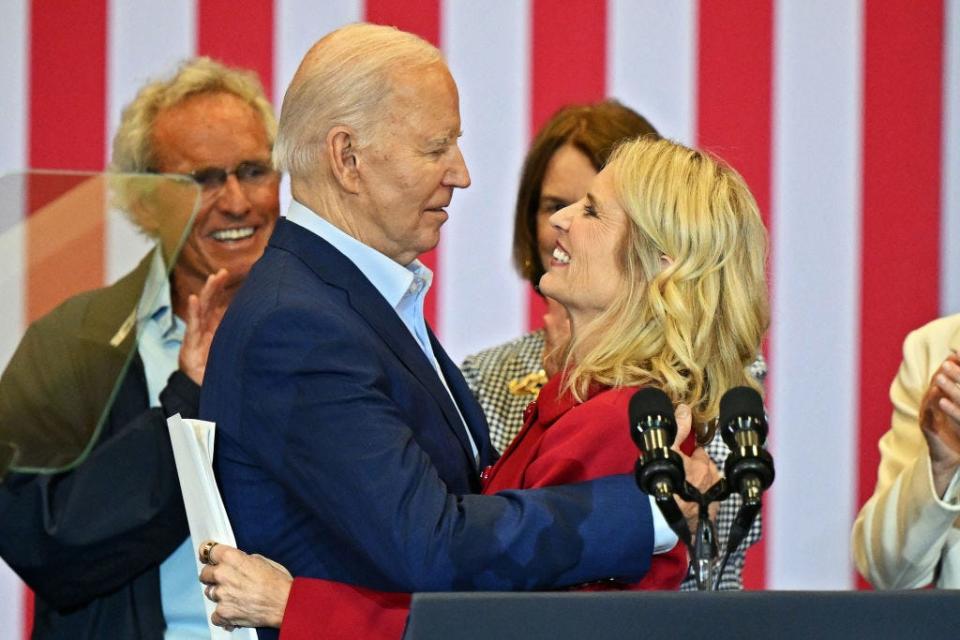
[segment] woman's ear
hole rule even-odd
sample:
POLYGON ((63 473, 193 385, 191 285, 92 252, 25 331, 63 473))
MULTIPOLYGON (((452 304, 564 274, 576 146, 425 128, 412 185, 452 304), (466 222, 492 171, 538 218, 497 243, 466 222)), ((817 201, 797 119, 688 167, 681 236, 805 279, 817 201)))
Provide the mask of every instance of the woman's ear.
POLYGON ((357 156, 356 137, 352 129, 345 126, 337 126, 330 129, 325 140, 329 165, 335 178, 342 188, 353 195, 360 192, 359 160, 357 156))
POLYGON ((661 270, 666 269, 674 264, 674 260, 670 257, 665 254, 661 254, 660 257, 661 270))

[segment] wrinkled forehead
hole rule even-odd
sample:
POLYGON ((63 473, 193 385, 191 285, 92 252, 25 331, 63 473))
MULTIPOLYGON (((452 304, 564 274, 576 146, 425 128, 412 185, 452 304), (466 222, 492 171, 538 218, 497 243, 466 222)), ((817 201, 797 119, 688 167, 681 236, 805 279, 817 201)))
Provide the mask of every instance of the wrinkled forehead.
POLYGON ((398 105, 431 109, 444 108, 455 111, 459 114, 459 97, 457 85, 445 63, 437 62, 429 65, 412 68, 400 68, 389 74, 390 89, 389 94, 389 102, 398 105))
MULTIPOLYGON (((183 163, 216 166, 230 166, 241 160, 269 158, 269 139, 266 128, 259 113, 248 103, 231 93, 210 93, 193 96, 158 113, 151 132, 152 153, 154 162, 178 164, 183 163)), ((174 166, 164 168, 174 170, 174 166)))
POLYGON ((403 70, 393 75, 391 91, 388 95, 381 121, 387 125, 387 129, 381 129, 385 134, 397 133, 404 128, 412 127, 425 136, 432 138, 446 138, 452 141, 459 136, 461 128, 458 91, 452 76, 444 64, 439 63, 417 70, 403 70))

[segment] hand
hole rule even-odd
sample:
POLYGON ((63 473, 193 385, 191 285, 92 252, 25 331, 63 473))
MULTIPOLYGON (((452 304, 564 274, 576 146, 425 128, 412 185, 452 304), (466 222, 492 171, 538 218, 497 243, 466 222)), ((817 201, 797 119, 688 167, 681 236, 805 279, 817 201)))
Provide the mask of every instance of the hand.
MULTIPOLYGON (((686 440, 692 428, 692 416, 689 405, 679 404, 675 411, 675 418, 678 429, 677 435, 672 448, 679 453, 683 461, 686 480, 700 491, 705 492, 720 479, 720 474, 714 463, 702 448, 697 447, 690 456, 685 455, 678 447, 686 440)), ((686 519, 691 534, 695 533, 699 522, 699 506, 693 502, 688 502, 675 497, 686 519)), ((709 517, 715 524, 720 504, 715 502, 710 504, 708 508, 709 517)))
POLYGON ((543 317, 545 333, 545 342, 543 358, 543 367, 548 379, 558 372, 563 364, 562 360, 571 337, 571 330, 569 318, 565 308, 558 302, 546 296, 548 311, 543 317))
POLYGON ((179 354, 179 368, 197 384, 202 384, 208 355, 212 340, 229 303, 229 298, 226 293, 226 285, 229 273, 223 268, 216 273, 209 276, 199 295, 191 294, 188 299, 185 336, 179 354))
POLYGON ((950 482, 960 466, 960 357, 955 353, 947 357, 932 377, 929 387, 921 401, 919 412, 919 425, 926 441, 930 455, 932 476, 936 493, 942 499, 950 482))
MULTIPOLYGON (((210 620, 216 625, 229 630, 241 627, 261 627, 280 628, 293 580, 291 575, 283 566, 259 555, 249 555, 228 545, 216 544, 209 551, 206 566, 201 570, 200 581, 207 586, 205 590, 205 597, 218 604, 210 620)), ((201 562, 205 560, 203 553, 206 542, 200 546, 201 562)))

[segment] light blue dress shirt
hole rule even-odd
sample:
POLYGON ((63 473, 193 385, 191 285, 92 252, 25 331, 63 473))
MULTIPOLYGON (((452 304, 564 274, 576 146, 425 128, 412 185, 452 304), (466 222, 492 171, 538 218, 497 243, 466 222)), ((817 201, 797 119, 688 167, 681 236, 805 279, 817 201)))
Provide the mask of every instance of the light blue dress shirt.
MULTIPOLYGON (((173 313, 169 282, 161 254, 158 249, 154 255, 136 315, 138 331, 138 352, 144 364, 150 407, 160 407, 159 396, 169 377, 178 367, 179 352, 185 330, 185 323, 173 313)), ((165 640, 210 639, 203 599, 197 576, 194 546, 189 538, 160 565, 161 603, 166 626, 165 640)))
POLYGON ((473 437, 451 392, 434 354, 428 335, 423 312, 425 297, 431 286, 433 273, 417 259, 405 267, 385 255, 359 241, 327 221, 299 202, 292 200, 285 219, 321 237, 356 265, 364 275, 397 313, 403 323, 413 336, 433 367, 451 398, 463 425, 472 449, 474 461, 478 461, 478 450, 473 437))

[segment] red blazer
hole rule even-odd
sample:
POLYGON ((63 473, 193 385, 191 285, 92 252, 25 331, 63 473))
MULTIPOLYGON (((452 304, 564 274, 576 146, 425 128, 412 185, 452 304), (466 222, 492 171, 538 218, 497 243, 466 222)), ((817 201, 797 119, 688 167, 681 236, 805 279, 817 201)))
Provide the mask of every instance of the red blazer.
MULTIPOLYGON (((632 472, 637 456, 637 450, 629 435, 628 403, 637 388, 591 388, 587 402, 577 403, 570 394, 559 394, 561 376, 554 376, 542 390, 537 401, 531 404, 525 415, 525 426, 497 463, 483 472, 483 493, 490 494, 509 489, 524 489, 579 482, 608 475, 632 472)), ((410 602, 409 594, 385 593, 325 580, 296 578, 291 590, 281 628, 280 640, 296 640, 319 637, 339 640, 357 638, 396 640, 402 636, 410 602)), ((653 557, 649 573, 639 582, 630 584, 609 581, 572 587, 578 589, 677 590, 687 572, 688 560, 683 544, 677 544, 672 551, 653 557)), ((688 454, 693 450, 695 438, 691 437, 680 447, 688 454)))

